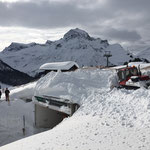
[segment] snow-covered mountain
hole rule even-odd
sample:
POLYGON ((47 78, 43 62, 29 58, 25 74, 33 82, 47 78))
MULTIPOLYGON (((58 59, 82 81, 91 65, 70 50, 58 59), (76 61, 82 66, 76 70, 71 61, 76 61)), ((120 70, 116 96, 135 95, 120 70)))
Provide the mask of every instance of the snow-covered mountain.
POLYGON ((19 85, 24 84, 31 81, 32 79, 33 81, 33 78, 26 74, 14 69, 2 61, 0 59, 0 82, 8 85, 19 85))
POLYGON ((137 57, 144 58, 148 60, 149 62, 150 60, 150 47, 146 49, 137 54, 137 57))
POLYGON ((121 46, 122 45, 116 44, 110 45, 107 40, 103 40, 99 38, 96 38, 90 37, 88 33, 84 31, 77 28, 76 29, 72 29, 66 33, 62 39, 55 41, 48 41, 44 44, 39 44, 33 43, 27 44, 13 43, 8 47, 3 50, 0 55, 1 59, 12 67, 16 69, 26 73, 30 75, 35 76, 36 73, 39 72, 39 67, 43 64, 49 62, 69 61, 73 61, 77 62, 80 66, 95 66, 106 65, 106 58, 104 57, 105 51, 110 51, 112 55, 110 59, 110 64, 113 65, 120 65, 130 60, 133 56, 132 56, 125 51, 121 46))

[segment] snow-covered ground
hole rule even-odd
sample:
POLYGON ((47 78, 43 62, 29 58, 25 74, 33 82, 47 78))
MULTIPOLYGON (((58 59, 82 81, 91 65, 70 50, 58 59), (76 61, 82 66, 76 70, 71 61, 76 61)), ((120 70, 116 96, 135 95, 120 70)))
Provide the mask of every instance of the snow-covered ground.
POLYGON ((4 145, 9 143, 26 137, 38 133, 45 130, 42 129, 39 129, 35 128, 34 123, 34 106, 32 102, 28 103, 26 103, 22 100, 20 99, 18 100, 11 100, 10 103, 4 101, 0 101, 0 146, 4 145), (24 128, 23 121, 23 116, 25 116, 25 136, 23 133, 22 129, 24 128))
POLYGON ((39 129, 35 128, 34 123, 34 105, 32 102, 28 103, 27 104, 24 100, 28 99, 32 99, 32 97, 34 93, 34 89, 36 82, 33 82, 28 84, 16 87, 10 87, 7 85, 1 84, 2 88, 9 87, 10 93, 10 103, 6 102, 5 99, 4 93, 2 93, 2 97, 0 101, 0 146, 4 145, 17 140, 27 137, 45 130, 46 129, 39 129), (23 124, 23 116, 25 116, 25 136, 23 133, 22 128, 24 127, 23 124))
MULTIPOLYGON (((27 100, 28 99, 32 99, 32 97, 34 94, 34 89, 37 81, 34 81, 36 82, 32 82, 21 86, 16 87, 18 86, 14 87, 11 87, 9 88, 10 92, 10 99, 14 100, 17 99, 27 100)), ((5 100, 5 97, 3 93, 2 98, 2 100, 5 100)))
POLYGON ((76 113, 71 117, 64 119, 61 123, 51 130, 26 138, 7 145, 0 148, 0 150, 13 150, 11 149, 20 150, 53 150, 78 150, 124 150, 150 150, 150 98, 150 91, 143 88, 136 90, 137 91, 132 90, 128 91, 124 89, 118 90, 116 89, 110 90, 109 85, 109 81, 114 71, 94 69, 88 70, 81 69, 75 72, 67 72, 63 73, 59 72, 58 73, 52 72, 48 74, 37 82, 35 93, 36 95, 47 94, 51 95, 70 99, 79 103, 80 107, 76 113))

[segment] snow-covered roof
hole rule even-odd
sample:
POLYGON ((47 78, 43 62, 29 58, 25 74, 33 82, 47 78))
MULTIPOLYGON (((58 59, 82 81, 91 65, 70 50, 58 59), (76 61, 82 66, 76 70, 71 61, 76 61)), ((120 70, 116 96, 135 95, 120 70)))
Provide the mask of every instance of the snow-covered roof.
POLYGON ((57 62, 42 64, 44 65, 40 66, 40 70, 68 70, 74 66, 74 65, 78 68, 79 68, 78 64, 72 61, 67 61, 65 62, 57 62))
MULTIPOLYGON (((141 69, 145 70, 143 69, 149 69, 150 65, 150 63, 138 62, 131 62, 127 64, 129 65, 127 66, 134 66, 138 67, 139 65, 140 69, 141 69)), ((111 68, 111 70, 116 69, 118 69, 126 67, 127 65, 123 65, 119 66, 116 66, 111 68)), ((110 68, 109 67, 109 69, 110 69, 110 68)))
POLYGON ((146 69, 144 68, 150 67, 150 63, 136 62, 131 62, 127 65, 132 66, 136 66, 137 68, 139 65, 141 69, 146 69))

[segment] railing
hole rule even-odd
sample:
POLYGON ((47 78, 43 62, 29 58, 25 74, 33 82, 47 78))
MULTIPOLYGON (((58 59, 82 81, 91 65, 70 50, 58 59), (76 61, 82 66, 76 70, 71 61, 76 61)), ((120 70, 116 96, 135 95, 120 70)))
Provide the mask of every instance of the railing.
MULTIPOLYGON (((59 107, 64 106, 68 106, 67 103, 59 101, 58 102, 55 98, 54 100, 53 97, 50 97, 48 98, 44 96, 43 97, 35 96, 36 100, 40 102, 47 103, 50 105, 53 105, 59 107)), ((58 99, 58 98, 57 97, 57 99, 58 99)))
POLYGON ((68 99, 64 99, 56 97, 50 96, 34 96, 37 101, 40 102, 48 104, 50 106, 54 106, 59 108, 63 106, 68 107, 70 110, 70 115, 71 115, 79 108, 79 104, 75 103, 73 103, 69 100, 68 99))

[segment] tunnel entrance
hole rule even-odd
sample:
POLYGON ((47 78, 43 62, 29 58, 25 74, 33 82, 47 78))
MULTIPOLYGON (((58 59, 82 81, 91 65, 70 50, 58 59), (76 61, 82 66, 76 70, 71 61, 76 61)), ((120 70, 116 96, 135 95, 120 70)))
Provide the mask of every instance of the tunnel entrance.
POLYGON ((64 118, 70 116, 64 113, 60 112, 59 112, 55 110, 50 109, 47 107, 43 107, 39 105, 35 104, 35 125, 36 127, 47 128, 52 128, 59 124, 64 118))
POLYGON ((35 107, 35 125, 36 127, 45 128, 52 128, 59 124, 63 119, 67 117, 72 116, 75 111, 79 108, 79 105, 68 100, 55 97, 47 96, 34 96, 33 101, 34 99, 35 107))

